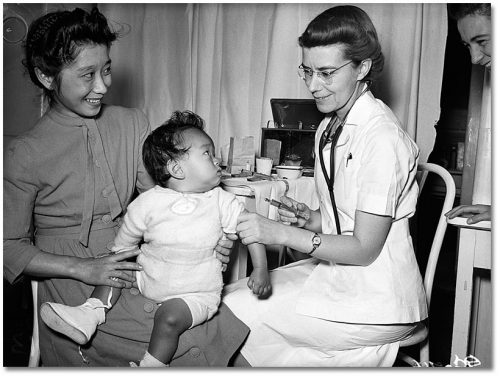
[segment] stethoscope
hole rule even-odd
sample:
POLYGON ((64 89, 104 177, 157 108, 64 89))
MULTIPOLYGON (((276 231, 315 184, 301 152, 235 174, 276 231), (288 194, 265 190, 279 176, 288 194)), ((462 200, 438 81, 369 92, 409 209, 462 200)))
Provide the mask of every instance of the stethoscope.
MULTIPOLYGON (((347 117, 355 102, 365 93, 369 90, 372 81, 366 81, 367 85, 355 100, 338 126, 332 136, 330 136, 331 131, 336 122, 340 119, 336 114, 330 120, 322 134, 319 143, 319 158, 322 171, 328 188, 336 224, 337 235, 341 235, 341 230, 338 212, 336 205, 334 194, 335 166, 335 148, 346 121, 347 117), (328 173, 324 162, 323 151, 324 147, 329 143, 331 143, 330 158, 330 176, 328 173)), ((343 106, 337 109, 336 112, 346 106, 356 91, 357 85, 353 92, 343 106)))

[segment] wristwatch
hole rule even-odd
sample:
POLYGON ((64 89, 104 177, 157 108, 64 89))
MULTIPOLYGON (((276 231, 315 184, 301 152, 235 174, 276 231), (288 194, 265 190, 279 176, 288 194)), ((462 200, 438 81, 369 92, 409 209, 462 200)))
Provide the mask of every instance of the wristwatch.
POLYGON ((315 233, 311 240, 312 242, 312 250, 308 253, 306 254, 310 255, 320 246, 321 242, 321 237, 317 234, 319 233, 315 233))

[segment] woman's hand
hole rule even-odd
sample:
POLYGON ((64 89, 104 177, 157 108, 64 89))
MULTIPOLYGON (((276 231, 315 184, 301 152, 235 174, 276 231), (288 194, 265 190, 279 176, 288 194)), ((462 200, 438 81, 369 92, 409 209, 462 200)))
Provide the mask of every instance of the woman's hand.
POLYGON ((445 215, 449 220, 458 216, 469 217, 466 222, 469 224, 474 224, 481 221, 491 221, 491 206, 489 205, 475 204, 477 205, 461 205, 452 209, 452 210, 445 214, 445 215))
POLYGON ((267 269, 258 267, 254 268, 249 278, 247 285, 252 292, 260 297, 267 297, 271 290, 271 286, 269 273, 267 269))
POLYGON ((311 217, 312 210, 306 205, 298 202, 286 196, 283 196, 279 199, 282 203, 290 207, 293 207, 296 212, 296 214, 285 209, 279 209, 278 212, 280 216, 279 218, 281 222, 285 223, 289 223, 297 227, 304 227, 311 217))
POLYGON ((135 280, 134 271, 138 271, 142 270, 142 266, 135 262, 125 261, 126 259, 140 255, 140 249, 135 250, 127 251, 96 258, 85 258, 79 259, 75 271, 75 278, 89 285, 98 285, 109 286, 119 288, 131 288, 135 280))
POLYGON ((226 271, 228 263, 230 259, 230 255, 234 244, 234 241, 238 239, 237 234, 225 234, 225 237, 220 238, 218 243, 215 249, 216 253, 215 254, 217 259, 221 261, 222 265, 222 271, 226 271))
POLYGON ((280 223, 266 218, 256 213, 242 213, 238 218, 238 224, 236 230, 243 244, 247 245, 253 243, 260 243, 265 245, 272 244, 281 244, 283 229, 287 227, 280 223))

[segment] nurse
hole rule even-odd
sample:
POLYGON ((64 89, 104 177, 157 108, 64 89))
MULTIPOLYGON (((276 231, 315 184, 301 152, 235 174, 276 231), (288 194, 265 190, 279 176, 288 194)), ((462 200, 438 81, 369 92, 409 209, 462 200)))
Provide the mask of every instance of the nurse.
POLYGON ((253 213, 241 216, 237 230, 244 243, 258 242, 288 246, 311 257, 278 269, 271 273, 273 293, 268 300, 259 300, 247 292, 245 279, 228 286, 223 301, 250 328, 250 332, 234 364, 264 367, 301 366, 305 367, 392 366, 401 340, 408 336, 419 322, 427 318, 427 306, 421 277, 414 254, 408 221, 415 211, 418 189, 415 177, 419 152, 416 145, 402 128, 392 111, 370 92, 370 83, 383 68, 383 57, 375 28, 367 14, 356 6, 337 6, 327 10, 314 19, 299 38, 302 60, 298 72, 325 117, 316 133, 315 146, 315 182, 320 201, 320 210, 313 211, 303 204, 282 196, 282 201, 298 210, 299 216, 280 209, 281 224, 253 213))

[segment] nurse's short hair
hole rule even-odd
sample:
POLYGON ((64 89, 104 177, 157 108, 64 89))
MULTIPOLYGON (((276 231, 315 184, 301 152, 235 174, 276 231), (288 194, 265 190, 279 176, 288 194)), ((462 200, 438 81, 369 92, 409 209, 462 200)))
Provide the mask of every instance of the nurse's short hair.
POLYGON ((300 46, 304 48, 309 48, 339 44, 343 46, 345 58, 353 61, 354 63, 359 64, 366 59, 372 59, 372 64, 371 69, 364 79, 370 81, 377 77, 382 70, 384 63, 384 59, 376 30, 369 16, 361 9, 355 6, 346 5, 329 8, 312 20, 298 40, 300 46))

